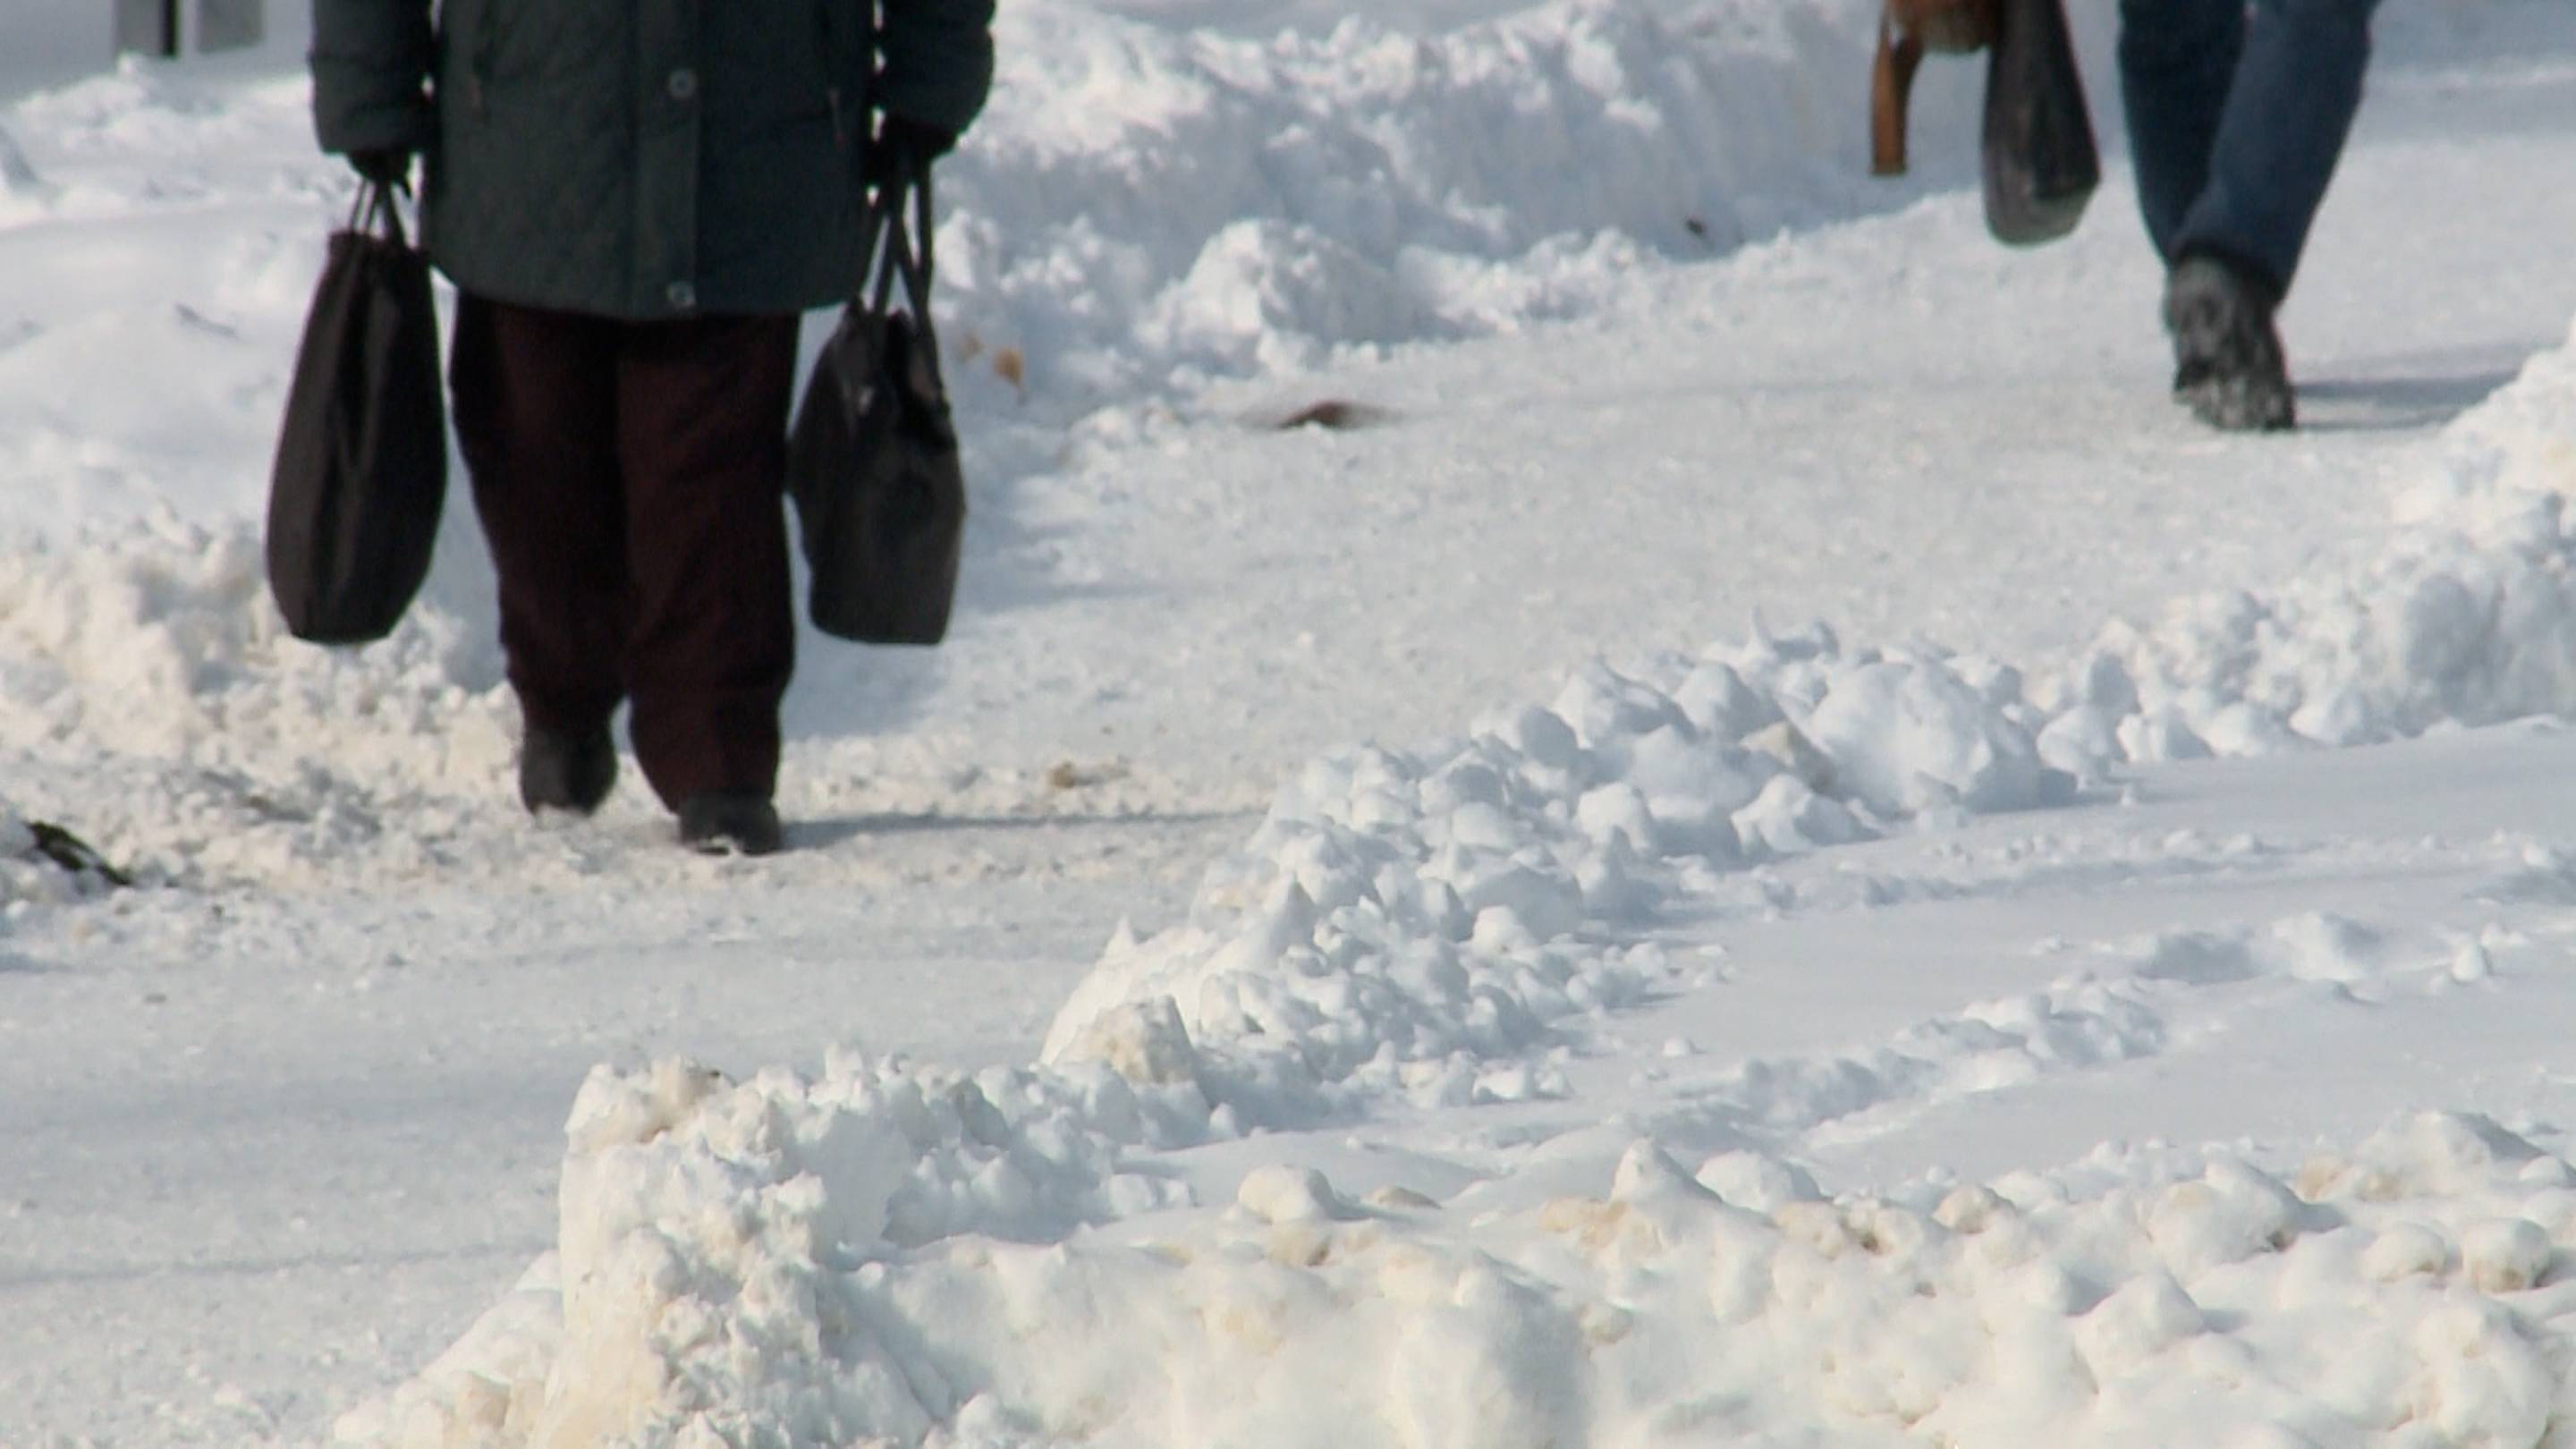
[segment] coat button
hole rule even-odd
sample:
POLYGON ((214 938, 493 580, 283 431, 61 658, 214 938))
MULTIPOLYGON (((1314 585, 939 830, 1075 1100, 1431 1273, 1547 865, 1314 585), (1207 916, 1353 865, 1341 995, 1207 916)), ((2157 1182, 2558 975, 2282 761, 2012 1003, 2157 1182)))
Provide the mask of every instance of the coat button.
POLYGON ((675 309, 685 311, 694 309, 697 304, 697 295, 693 285, 686 281, 676 281, 669 284, 665 294, 667 303, 675 309))
POLYGON ((698 77, 694 70, 686 67, 672 70, 666 81, 667 93, 673 100, 685 102, 694 97, 698 89, 698 77))

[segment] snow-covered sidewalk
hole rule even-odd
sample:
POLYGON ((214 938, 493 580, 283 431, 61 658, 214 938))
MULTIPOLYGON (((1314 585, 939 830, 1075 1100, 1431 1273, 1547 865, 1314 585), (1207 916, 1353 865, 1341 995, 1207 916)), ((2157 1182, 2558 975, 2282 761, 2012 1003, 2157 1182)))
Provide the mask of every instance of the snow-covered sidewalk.
POLYGON ((350 660, 285 645, 264 610, 252 529, 279 387, 339 176, 306 150, 299 82, 251 66, 112 77, 1 109, 0 428, 0 810, 71 822, 160 888, 96 899, 0 862, 0 1443, 304 1443, 429 1361, 547 1249, 609 1286, 562 1332, 542 1277, 369 1425, 589 1428, 638 1411, 833 1444, 867 1430, 961 1440, 1513 1442, 2007 1433, 2163 1444, 2242 1420, 2332 1444, 2410 1424, 2425 1442, 2533 1442, 2557 1377, 2554 1297, 2495 1295, 2562 1231, 2561 1163, 2424 1108, 2482 1110, 2563 1155, 2568 744, 2542 727, 2292 758, 2276 752, 2566 707, 2564 551, 2555 514, 2576 422, 2564 359, 2446 442, 2436 436, 2575 314, 2576 77, 2546 6, 2397 7, 2362 133, 2286 322, 2312 428, 2291 440, 2209 438, 2164 403, 2151 270, 2116 174, 2073 243, 2027 256, 1993 250, 1937 154, 1923 192, 1876 192, 1850 178, 1848 85, 1869 7, 1557 5, 1497 23, 1455 4, 1258 39, 1319 6, 1138 4, 1134 24, 1069 3, 1022 7, 995 121, 954 164, 956 333, 1021 351, 1029 390, 965 369, 978 492, 966 618, 936 657, 806 650, 787 800, 803 850, 753 871, 682 858, 631 795, 589 827, 529 832, 498 790, 510 749, 467 519, 405 638, 350 660), (593 1081, 564 1166, 557 1129, 586 1068, 677 1054, 763 1080, 737 1092, 674 1071, 593 1081), (1275 433, 1259 424, 1324 397, 1361 404, 1369 427, 1275 433), (1358 162, 1389 167, 1382 196, 1339 181, 1358 162), (2211 746, 2248 762, 2132 765, 2211 746), (2359 1167, 2300 1176, 2311 1143, 2359 1167))

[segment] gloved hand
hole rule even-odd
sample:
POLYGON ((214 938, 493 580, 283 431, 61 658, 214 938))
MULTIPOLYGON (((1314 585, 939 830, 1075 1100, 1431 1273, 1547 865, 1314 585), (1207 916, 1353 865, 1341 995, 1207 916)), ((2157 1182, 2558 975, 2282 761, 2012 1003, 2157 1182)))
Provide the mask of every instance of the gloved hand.
POLYGON ((959 136, 952 132, 889 113, 883 120, 871 145, 866 178, 870 188, 880 191, 901 179, 926 174, 931 163, 954 148, 959 136))
POLYGON ((349 152, 346 158, 351 166, 363 179, 372 184, 392 187, 407 194, 411 192, 409 176, 413 157, 408 151, 386 149, 349 152))

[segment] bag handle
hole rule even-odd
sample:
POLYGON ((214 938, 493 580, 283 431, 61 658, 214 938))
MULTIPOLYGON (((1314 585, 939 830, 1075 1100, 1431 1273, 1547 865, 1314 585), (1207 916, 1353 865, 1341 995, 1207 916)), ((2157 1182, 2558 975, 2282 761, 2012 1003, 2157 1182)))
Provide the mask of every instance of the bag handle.
POLYGON ((405 249, 409 244, 391 183, 363 181, 353 202, 347 230, 382 236, 405 249))
POLYGON ((934 272, 934 196, 929 165, 918 158, 905 157, 893 179, 881 188, 871 206, 864 230, 860 271, 870 312, 880 317, 888 315, 897 278, 901 280, 920 340, 935 349, 929 311, 934 272))

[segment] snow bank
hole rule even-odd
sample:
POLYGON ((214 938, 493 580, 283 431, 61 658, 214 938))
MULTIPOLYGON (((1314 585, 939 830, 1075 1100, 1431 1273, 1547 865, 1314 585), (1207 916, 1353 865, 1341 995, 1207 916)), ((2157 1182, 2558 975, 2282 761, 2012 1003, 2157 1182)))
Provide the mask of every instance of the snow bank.
POLYGON ((269 600, 259 540, 247 531, 212 532, 163 517, 149 527, 66 547, 36 545, 0 583, 1 747, 34 751, 57 747, 196 761, 208 767, 267 777, 381 718, 389 740, 411 752, 349 763, 359 773, 388 782, 406 776, 432 783, 449 772, 458 734, 470 732, 462 680, 491 674, 488 645, 463 639, 454 619, 434 607, 417 610, 387 643, 363 653, 312 648, 293 641, 269 600))
POLYGON ((516 721, 493 681, 492 647, 434 604, 417 607, 389 640, 362 652, 318 649, 291 639, 268 596, 258 539, 247 529, 208 530, 163 516, 66 544, 32 543, 0 577, 0 770, 54 796, 42 803, 157 880, 186 884, 294 877, 355 853, 394 869, 417 864, 425 843, 456 822, 457 799, 487 795, 511 763, 516 721))
POLYGON ((1997 707, 1995 681, 1973 686, 1942 659, 1844 650, 1822 633, 1709 651, 1664 688, 1599 665, 1569 684, 1554 704, 1490 720, 1468 737, 1415 752, 1358 750, 1316 761, 1289 783, 1247 846, 1211 871, 1184 926, 1144 942, 1118 941, 1060 1011, 1046 1042, 1045 1061, 1112 1059, 1139 1029, 1168 1019, 1225 1064, 1226 1103, 1242 1121, 1289 1121, 1343 1094, 1398 1089, 1422 1107, 1560 1093, 1552 1072, 1525 1060, 1551 1043, 1550 1022, 1628 1004, 1662 973, 1652 948, 1604 949, 1599 939, 1650 920, 1658 903, 1709 876, 1779 855, 1876 835, 1924 813, 2025 808, 2065 798, 2073 780, 2041 764, 2032 735, 1997 707))
POLYGON ((2358 744, 2411 736, 2439 725, 2492 723, 2530 715, 2576 713, 2576 524, 2567 505, 2576 492, 2576 347, 2536 357, 2517 380, 2452 427, 2440 471, 2397 501, 2397 528, 2383 555, 2350 574, 2301 580, 2267 593, 2242 592, 2180 600, 2151 626, 2112 625, 2095 652, 2062 677, 2055 702, 2065 706, 2042 737, 2052 759, 2088 773, 2113 762, 2358 744))
POLYGON ((1451 1445, 1863 1441, 2302 1444, 2563 1442, 2576 1315, 2565 1270, 2576 1241, 2576 1169, 2483 1119, 2416 1116, 2284 1176, 2230 1152, 2105 1154, 2067 1168, 1893 1200, 1821 1196, 1794 1168, 1739 1152, 1688 1169, 1652 1140, 1637 1141, 1592 1193, 1476 1216, 1399 1188, 1353 1202, 1312 1171, 1256 1169, 1222 1210, 1179 1216, 1131 1239, 1023 1246, 977 1236, 897 1253, 875 1226, 895 1168, 883 1124, 783 1080, 726 1088, 666 1067, 647 1079, 594 1079, 574 1120, 562 1248, 419 1382, 341 1426, 342 1442, 396 1445, 1031 1443, 1451 1445))
MULTIPOLYGON (((1003 7, 997 37, 1005 68, 971 142, 943 171, 941 257, 961 329, 988 345, 1018 348, 1034 391, 1095 402, 1127 400, 1202 378, 1310 365, 1340 346, 1378 346, 1495 331, 1594 310, 1645 257, 1699 257, 1781 229, 1888 207, 1921 192, 1865 177, 1865 108, 1855 100, 1877 11, 1868 0, 1561 1, 1420 36, 1356 14, 1325 31, 1253 39, 1116 18, 1074 2, 1003 7)), ((1967 76, 1928 73, 1920 101, 1924 134, 1968 134, 1967 76)))

